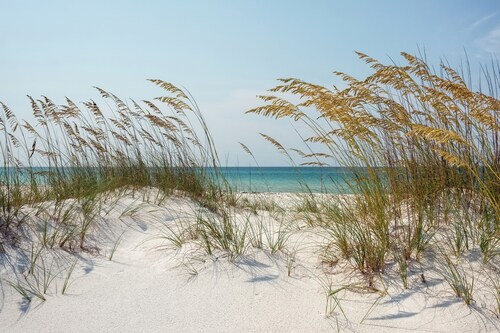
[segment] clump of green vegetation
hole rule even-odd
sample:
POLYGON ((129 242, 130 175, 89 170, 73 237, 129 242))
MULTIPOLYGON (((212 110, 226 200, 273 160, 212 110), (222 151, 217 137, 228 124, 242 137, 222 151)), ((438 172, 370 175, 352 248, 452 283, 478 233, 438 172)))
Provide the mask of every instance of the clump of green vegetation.
MULTIPOLYGON (((152 101, 124 101, 109 92, 96 88, 110 108, 104 111, 94 100, 86 102, 79 106, 67 98, 65 105, 57 105, 47 97, 36 100, 29 97, 34 119, 32 123, 19 120, 7 106, 0 104, 0 254, 13 253, 12 248, 27 252, 31 249, 29 269, 25 272, 14 272, 15 279, 6 281, 28 301, 35 297, 44 301, 55 278, 64 278, 62 293, 66 293, 70 284, 70 277, 76 265, 76 261, 66 270, 60 269, 48 259, 52 249, 62 248, 70 254, 80 251, 100 253, 98 239, 89 236, 106 214, 102 208, 111 209, 109 205, 122 195, 140 193, 145 189, 154 189, 154 200, 159 203, 172 194, 187 196, 202 206, 195 231, 199 237, 206 236, 207 240, 214 243, 236 255, 245 249, 235 241, 239 234, 231 234, 226 205, 234 196, 219 170, 219 161, 213 140, 201 112, 189 93, 161 80, 150 80, 167 94, 152 101), (196 126, 201 127, 201 136, 194 130, 196 126)), ((111 261, 120 241, 120 236, 115 242, 108 257, 111 261)))
POLYGON ((443 277, 447 283, 451 288, 457 297, 461 298, 468 305, 472 304, 473 299, 474 283, 475 279, 472 270, 465 270, 462 265, 452 260, 449 255, 444 252, 442 252, 443 259, 444 263, 443 268, 441 273, 443 277))
MULTIPOLYGON (((475 91, 466 81, 464 71, 458 72, 443 63, 437 75, 422 58, 403 52, 404 65, 386 65, 358 51, 359 58, 369 65, 373 72, 364 79, 358 79, 341 72, 336 72, 345 88, 329 88, 293 78, 280 79, 280 84, 270 90, 270 94, 259 97, 266 103, 247 112, 274 118, 287 118, 307 125, 312 134, 303 139, 308 148, 321 147, 322 152, 298 155, 306 158, 305 165, 324 165, 327 159, 349 168, 353 176, 347 180, 354 197, 322 208, 308 201, 303 209, 308 211, 310 224, 321 226, 330 234, 330 243, 325 249, 336 252, 325 257, 342 257, 353 263, 358 270, 369 277, 383 272, 388 260, 395 260, 406 288, 408 260, 418 260, 432 244, 435 235, 454 230, 450 239, 456 256, 478 244, 485 263, 498 256, 500 235, 500 104, 498 97, 499 68, 497 64, 484 69, 482 79, 488 91, 475 91)), ((472 298, 472 286, 458 292, 468 304, 472 298)), ((267 135, 263 137, 282 152, 286 149, 275 139, 267 135)), ((463 275, 451 274, 451 286, 463 275)))
POLYGON ((278 212, 284 210, 271 198, 269 198, 262 194, 256 193, 249 196, 240 195, 235 201, 233 205, 239 208, 251 211, 254 215, 258 215, 259 211, 278 212))
POLYGON ((157 102, 167 106, 168 113, 151 101, 144 101, 141 105, 132 100, 129 105, 111 93, 98 89, 104 99, 114 105, 114 110, 107 114, 93 101, 85 102, 82 109, 67 98, 66 105, 59 106, 47 97, 37 100, 30 98, 35 124, 19 121, 6 105, 1 104, 0 129, 3 139, 0 145, 2 156, 2 168, 0 174, 0 245, 4 243, 28 217, 20 208, 29 205, 39 208, 33 215, 45 214, 42 220, 44 226, 41 237, 45 245, 76 246, 85 247, 85 237, 95 221, 99 218, 100 204, 111 194, 116 195, 130 189, 135 190, 146 187, 156 187, 165 197, 174 191, 184 193, 207 206, 220 199, 225 182, 218 172, 218 160, 216 150, 203 117, 196 104, 185 92, 168 83, 158 80, 150 80, 171 95, 157 98, 157 102), (193 117, 200 122, 205 136, 201 140, 190 126, 193 117), (199 141, 208 142, 204 147, 199 141), (212 171, 208 171, 207 166, 212 167, 212 171), (42 205, 46 201, 52 205, 42 205))

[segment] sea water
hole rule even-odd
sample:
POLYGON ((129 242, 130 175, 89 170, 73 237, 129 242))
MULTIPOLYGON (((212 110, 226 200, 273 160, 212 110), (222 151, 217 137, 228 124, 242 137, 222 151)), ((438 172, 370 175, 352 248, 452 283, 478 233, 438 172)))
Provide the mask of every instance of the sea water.
POLYGON ((231 187, 238 191, 249 192, 310 192, 317 193, 321 192, 336 193, 352 193, 348 184, 353 174, 350 169, 341 167, 222 167, 221 171, 231 187))
MULTIPOLYGON (((352 193, 352 189, 348 186, 348 182, 353 178, 354 173, 352 169, 341 167, 222 167, 217 169, 224 177, 233 190, 244 192, 290 192, 294 193, 303 192, 323 193, 322 192, 343 194, 352 193)), ((22 183, 28 181, 30 172, 29 169, 0 168, 0 177, 3 182, 6 177, 15 178, 22 183), (17 177, 13 176, 17 173, 17 177)), ((50 169, 46 167, 33 167, 31 171, 40 184, 47 180, 46 175, 50 169)), ((71 167, 59 169, 68 175, 71 175, 71 167)), ((213 175, 215 174, 213 168, 203 168, 213 175)), ((358 169, 355 173, 359 173, 358 169)))

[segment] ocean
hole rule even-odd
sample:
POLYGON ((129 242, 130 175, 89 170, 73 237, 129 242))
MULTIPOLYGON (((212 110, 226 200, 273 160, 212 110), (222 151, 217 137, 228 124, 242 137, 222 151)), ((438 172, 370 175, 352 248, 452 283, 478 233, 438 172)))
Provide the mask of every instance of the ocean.
MULTIPOLYGON (((229 184, 234 190, 242 192, 289 192, 293 193, 306 192, 321 193, 326 192, 331 193, 344 194, 353 193, 346 181, 352 179, 353 171, 347 168, 341 167, 222 167, 217 169, 222 173, 229 184)), ((20 182, 28 181, 29 177, 28 170, 20 170, 8 168, 8 172, 0 168, 0 178, 4 177, 8 174, 12 177, 17 171, 20 182)), ((46 167, 33 167, 33 172, 38 175, 38 178, 42 183, 45 179, 43 175, 50 169, 46 167)), ((71 168, 64 168, 66 172, 70 173, 71 168)))
POLYGON ((318 193, 323 192, 345 194, 352 193, 346 181, 352 177, 352 172, 348 168, 338 167, 224 167, 220 169, 230 185, 238 191, 247 192, 309 192, 318 193))

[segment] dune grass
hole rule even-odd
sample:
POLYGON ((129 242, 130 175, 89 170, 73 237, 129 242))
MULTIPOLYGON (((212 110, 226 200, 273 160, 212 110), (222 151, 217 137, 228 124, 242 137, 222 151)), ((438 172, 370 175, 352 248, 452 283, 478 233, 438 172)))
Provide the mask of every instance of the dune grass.
MULTIPOLYGON (((478 90, 473 89, 467 67, 459 72, 442 63, 438 74, 422 58, 403 52, 404 65, 384 64, 358 51, 359 58, 371 67, 372 73, 363 79, 358 79, 341 72, 335 72, 345 88, 329 88, 293 78, 280 79, 280 84, 269 90, 270 94, 260 97, 265 104, 247 112, 277 119, 286 118, 306 125, 312 134, 304 139, 307 149, 316 148, 318 152, 305 153, 298 148, 286 149, 275 139, 267 135, 263 137, 283 153, 298 152, 305 165, 324 165, 329 162, 350 168, 354 176, 348 181, 355 196, 350 200, 340 201, 326 207, 319 207, 311 202, 305 202, 301 209, 309 212, 309 224, 323 227, 330 236, 330 245, 325 249, 335 252, 326 257, 340 257, 351 262, 363 275, 372 276, 383 272, 387 262, 393 260, 398 263, 403 284, 407 287, 407 268, 409 260, 418 260, 432 243, 443 241, 435 235, 444 232, 449 236, 444 241, 449 242, 457 255, 478 245, 485 264, 498 257, 500 232, 500 102, 497 98, 500 85, 499 67, 497 63, 483 69, 478 90)), ((447 281, 454 287, 463 278, 460 272, 448 270, 447 281)), ((454 291, 469 304, 472 298, 472 283, 469 288, 454 291)), ((444 265, 453 268, 447 260, 444 265)))
POLYGON ((125 102, 114 95, 98 88, 104 100, 113 106, 107 114, 93 101, 85 102, 82 109, 67 98, 65 105, 59 106, 45 96, 36 101, 29 96, 36 124, 18 120, 6 105, 1 104, 0 129, 3 139, 0 144, 3 165, 0 174, 0 243, 4 245, 28 217, 21 207, 28 205, 35 207, 34 216, 45 215, 39 220, 44 224, 40 237, 46 246, 77 247, 84 248, 86 234, 99 217, 101 203, 110 195, 119 195, 125 190, 156 187, 164 197, 175 191, 185 194, 207 206, 218 207, 211 202, 221 199, 224 181, 218 174, 218 157, 210 134, 196 103, 183 91, 163 81, 151 80, 170 95, 157 98, 156 102, 144 101, 140 105, 134 101, 125 102), (201 124, 204 136, 200 138, 193 129, 191 124, 195 119, 201 124), (165 106, 167 111, 161 109, 158 103, 165 106), (216 171, 207 171, 207 166, 216 171))
MULTIPOLYGON (((220 203, 231 200, 233 194, 219 171, 219 161, 213 140, 201 112, 189 93, 161 80, 150 80, 167 94, 152 101, 124 101, 109 92, 97 88, 108 108, 104 109, 92 100, 78 106, 67 98, 65 105, 57 105, 47 97, 36 100, 29 97, 35 121, 31 123, 18 119, 6 105, 0 103, 0 154, 0 256, 10 255, 21 261, 25 260, 17 254, 22 253, 28 261, 26 270, 23 263, 16 264, 17 270, 2 278, 29 303, 34 297, 45 302, 47 294, 67 293, 81 251, 99 255, 102 245, 94 230, 110 211, 116 199, 126 194, 143 193, 143 189, 154 189, 155 196, 146 199, 160 203, 172 194, 187 196, 204 208, 200 212, 197 232, 202 235, 209 230, 219 231, 218 217, 224 217, 226 211, 220 203), (60 259, 52 253, 62 253, 60 259)), ((231 222, 226 221, 220 234, 209 234, 209 240, 227 247, 235 254, 242 250, 234 243, 227 244, 220 240, 222 236, 232 240, 232 235, 227 235, 227 227, 231 222)), ((108 256, 110 261, 122 239, 121 235, 114 242, 108 256)))
MULTIPOLYGON (((497 264, 500 251, 500 103, 497 98, 500 81, 497 63, 483 73, 482 82, 486 82, 486 92, 474 90, 462 74, 443 64, 438 75, 420 58, 403 52, 404 65, 385 65, 359 52, 359 56, 374 72, 362 80, 337 72, 345 87, 330 89, 296 79, 282 79, 269 96, 260 96, 266 104, 247 112, 275 118, 285 118, 304 123, 313 133, 307 138, 300 132, 309 153, 297 148, 287 149, 271 136, 261 135, 294 163, 290 151, 305 159, 303 165, 321 166, 331 162, 350 168, 349 195, 316 197, 303 183, 304 193, 297 200, 294 211, 285 209, 265 196, 243 196, 235 194, 224 178, 213 138, 199 108, 189 93, 161 80, 150 80, 168 94, 153 101, 123 101, 113 94, 98 88, 103 100, 111 107, 106 111, 93 101, 86 102, 80 107, 67 98, 65 105, 57 105, 47 97, 36 100, 30 97, 35 123, 20 121, 6 105, 0 103, 0 147, 3 164, 0 173, 0 252, 21 242, 32 242, 29 268, 19 281, 8 283, 29 301, 34 297, 44 300, 56 275, 65 275, 62 293, 66 294, 76 261, 61 271, 48 264, 44 253, 57 247, 70 251, 100 252, 88 240, 92 230, 103 217, 103 205, 124 194, 154 187, 154 200, 160 203, 173 193, 187 196, 198 204, 192 221, 181 220, 165 226, 163 238, 179 249, 191 242, 196 246, 198 256, 217 258, 225 255, 231 262, 254 249, 266 251, 271 255, 285 254, 287 274, 291 276, 297 263, 297 251, 288 249, 289 238, 304 225, 327 236, 320 258, 332 265, 342 261, 347 262, 363 276, 369 290, 377 290, 376 281, 391 263, 395 264, 404 289, 412 288, 409 280, 411 264, 438 250, 441 275, 457 297, 469 305, 474 301, 474 273, 455 265, 468 253, 479 248, 483 266, 497 264), (23 239, 28 233, 35 237, 23 239)), ((338 293, 346 288, 337 289, 330 283, 325 285, 328 314, 340 307, 338 293)), ((108 257, 110 261, 122 239, 122 235, 115 240, 108 257)), ((186 263, 191 275, 198 274, 192 263, 186 263)), ((248 147, 242 144, 243 149, 254 158, 248 147)), ((498 284, 495 280, 494 286, 498 301, 498 284)))

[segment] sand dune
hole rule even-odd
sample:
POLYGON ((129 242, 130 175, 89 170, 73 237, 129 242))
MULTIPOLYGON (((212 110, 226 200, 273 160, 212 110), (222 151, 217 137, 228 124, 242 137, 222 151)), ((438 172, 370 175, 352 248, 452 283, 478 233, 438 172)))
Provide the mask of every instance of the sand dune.
MULTIPOLYGON (((430 258, 410 267, 409 289, 403 290, 394 267, 389 267, 375 286, 380 292, 368 290, 362 277, 347 264, 327 265, 320 260, 320 246, 322 237, 319 231, 295 228, 290 234, 287 244, 287 250, 273 254, 267 249, 249 248, 246 254, 230 260, 225 252, 217 251, 211 256, 202 255, 193 244, 186 244, 180 249, 173 248, 162 236, 165 231, 164 227, 183 220, 187 223, 196 218, 197 205, 185 198, 173 197, 160 205, 145 202, 137 197, 122 197, 113 207, 111 212, 100 220, 92 231, 95 250, 76 254, 53 249, 54 262, 67 263, 78 258, 66 293, 62 295, 61 290, 64 283, 64 274, 58 275, 51 283, 44 303, 36 298, 27 303, 5 280, 13 281, 15 270, 21 277, 19 266, 26 254, 10 252, 2 257, 2 276, 3 304, 0 314, 1 332, 296 332, 321 332, 326 331, 379 332, 492 332, 500 329, 500 322, 491 311, 495 300, 478 268, 473 306, 466 306, 449 288, 430 258), (108 260, 116 240, 120 239, 112 260, 108 260), (338 292, 328 297, 328 290, 338 292)), ((278 223, 270 214, 263 212, 255 216, 242 209, 235 212, 236 218, 266 221, 271 225, 278 223)), ((289 196, 277 193, 274 198, 284 203, 289 196)), ((293 220, 290 215, 282 221, 293 220)), ((475 259, 471 257, 471 265, 475 265, 475 259)))

